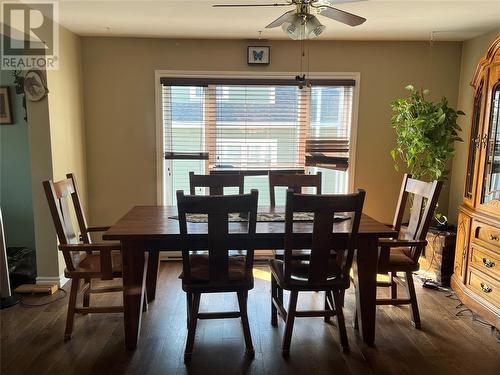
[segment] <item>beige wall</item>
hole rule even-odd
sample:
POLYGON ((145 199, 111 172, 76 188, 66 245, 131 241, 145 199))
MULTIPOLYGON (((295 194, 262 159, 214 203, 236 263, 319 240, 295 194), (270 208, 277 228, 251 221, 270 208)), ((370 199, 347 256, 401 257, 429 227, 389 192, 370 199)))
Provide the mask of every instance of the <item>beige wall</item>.
POLYGON ((55 181, 66 178, 66 173, 73 172, 76 176, 80 194, 86 207, 87 193, 86 158, 86 148, 83 103, 83 88, 81 42, 81 38, 60 26, 59 33, 59 70, 47 71, 49 94, 50 134, 52 144, 53 176, 55 181))
MULTIPOLYGON (((155 135, 155 92, 154 69, 229 71, 266 71, 297 72, 299 68, 300 43, 291 41, 273 41, 268 43, 271 47, 271 64, 266 67, 249 67, 246 63, 246 46, 264 42, 229 40, 183 40, 83 37, 83 65, 87 150, 88 191, 91 223, 95 225, 113 223, 131 207, 140 204, 156 204, 155 135)), ((427 42, 355 42, 318 41, 310 43, 310 72, 361 72, 361 79, 356 161, 355 186, 367 189, 366 212, 383 221, 392 220, 402 175, 394 171, 389 152, 394 143, 394 135, 390 123, 391 111, 388 104, 394 99, 405 94, 404 86, 410 83, 430 89, 432 100, 447 96, 451 105, 456 106, 460 65, 461 43, 435 43, 431 49, 427 42)), ((448 207, 448 193, 446 188, 442 195, 441 207, 448 207)))
POLYGON ((36 250, 37 274, 37 283, 54 283, 59 277, 62 271, 59 266, 56 232, 52 222, 50 212, 42 185, 42 181, 52 178, 52 163, 48 99, 46 98, 36 102, 27 101, 28 134, 29 140, 33 208, 36 250))
MULTIPOLYGON (((60 25, 59 30, 59 69, 47 71, 47 83, 49 91, 49 105, 50 131, 53 179, 55 181, 66 178, 66 174, 70 172, 75 174, 84 209, 86 209, 87 197, 86 150, 83 103, 83 88, 81 38, 60 25)), ((59 253, 59 268, 61 274, 65 267, 63 257, 59 253)))
POLYGON ((456 142, 455 147, 456 153, 453 161, 452 174, 450 180, 449 211, 449 220, 456 224, 458 213, 458 207, 463 199, 463 194, 468 153, 468 143, 470 135, 471 118, 473 109, 473 97, 474 93, 470 83, 478 62, 484 55, 496 36, 500 35, 500 27, 498 30, 470 40, 463 43, 460 76, 458 107, 466 113, 466 116, 462 116, 459 124, 462 128, 462 137, 465 142, 456 142))
POLYGON ((57 248, 57 238, 45 195, 42 186, 42 181, 49 179, 58 180, 65 178, 65 173, 72 172, 76 174, 81 196, 85 207, 87 199, 87 186, 85 146, 85 133, 83 111, 83 91, 81 45, 81 38, 60 26, 59 31, 59 69, 45 72, 49 93, 47 97, 38 102, 28 102, 28 121, 32 176, 33 205, 35 220, 35 232, 37 267, 37 283, 53 283, 58 281, 63 273, 65 266, 62 255, 57 248))

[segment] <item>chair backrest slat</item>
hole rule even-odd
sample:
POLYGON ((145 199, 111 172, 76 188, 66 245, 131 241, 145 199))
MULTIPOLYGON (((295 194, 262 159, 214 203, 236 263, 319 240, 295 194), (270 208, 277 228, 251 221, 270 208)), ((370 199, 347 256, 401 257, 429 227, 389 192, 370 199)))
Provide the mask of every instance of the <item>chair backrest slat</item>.
POLYGON ((438 201, 440 192, 442 188, 443 182, 441 181, 434 181, 431 183, 431 188, 426 203, 425 207, 419 227, 415 235, 415 238, 420 239, 425 239, 431 223, 434 216, 434 212, 436 208, 438 201))
POLYGON ((243 194, 244 190, 244 176, 239 174, 231 174, 209 175, 197 175, 193 172, 189 172, 190 191, 190 195, 195 195, 197 187, 204 187, 209 188, 209 195, 224 195, 224 187, 237 187, 239 191, 239 194, 243 194))
POLYGON ((403 182, 401 187, 396 210, 395 216, 393 222, 393 229, 399 232, 401 228, 401 226, 405 212, 407 197, 408 199, 408 193, 406 189, 408 181, 412 175, 410 174, 405 174, 403 178, 403 182))
POLYGON ((177 191, 177 198, 180 233, 183 237, 184 248, 182 248, 184 281, 190 283, 192 279, 191 253, 198 250, 208 250, 209 264, 207 284, 221 284, 227 282, 229 278, 229 250, 237 248, 236 244, 245 244, 244 249, 238 248, 246 251, 244 264, 246 272, 249 276, 253 266, 253 239, 255 234, 258 194, 258 190, 252 190, 250 194, 235 195, 197 196, 193 195, 187 196, 181 191, 177 191), (194 248, 193 238, 200 234, 199 232, 193 233, 188 233, 187 214, 206 214, 208 218, 207 232, 208 236, 207 249, 194 248), (247 233, 229 233, 229 213, 238 213, 248 215, 247 233))
POLYGON ((66 197, 62 197, 59 201, 61 216, 65 239, 67 244, 77 244, 79 241, 79 237, 78 239, 79 234, 74 228, 68 203, 68 199, 66 197))
MULTIPOLYGON (((87 226, 81 203, 73 174, 66 174, 67 178, 56 182, 51 180, 43 181, 43 185, 58 239, 60 244, 76 244, 80 243, 80 235, 83 243, 91 243, 90 238, 88 235, 87 226), (78 229, 74 226, 70 204, 74 205, 73 206, 78 225, 78 229)), ((74 251, 70 253, 68 251, 63 253, 68 270, 73 271, 75 266, 81 259, 79 251, 74 251)))
POLYGON ((270 202, 271 206, 274 207, 276 206, 275 190, 276 187, 286 187, 287 189, 291 189, 295 192, 300 194, 302 192, 302 188, 307 187, 316 187, 316 194, 321 194, 322 190, 321 182, 322 176, 320 171, 316 175, 296 174, 284 174, 271 171, 269 173, 270 202))
POLYGON ((55 183, 51 180, 43 182, 44 188, 53 220, 54 222, 58 239, 61 244, 70 244, 75 243, 75 239, 78 239, 78 232, 74 229, 68 204, 68 200, 73 192, 72 183, 68 178, 55 183))
POLYGON ((87 229, 88 227, 86 219, 84 214, 82 205, 77 187, 76 179, 73 173, 66 174, 66 176, 71 182, 73 191, 71 194, 72 199, 75 210, 75 212, 79 227, 80 231, 80 235, 83 243, 92 243, 91 238, 87 229))
POLYGON ((54 183, 54 189, 56 197, 59 199, 68 197, 74 192, 73 185, 72 181, 68 178, 54 183))
POLYGON ((443 183, 442 181, 425 182, 420 180, 412 179, 410 174, 405 174, 403 180, 393 224, 394 229, 399 232, 401 228, 407 203, 410 201, 409 197, 412 196, 412 204, 409 221, 405 234, 405 239, 412 239, 425 240, 437 203, 443 183))
POLYGON ((293 217, 293 212, 314 212, 314 221, 311 236, 310 254, 308 265, 309 269, 307 282, 311 285, 326 284, 329 280, 332 261, 336 262, 338 272, 336 276, 348 279, 356 243, 365 195, 363 189, 354 194, 336 195, 314 195, 298 194, 289 188, 287 192, 287 199, 285 225, 285 238, 284 275, 286 280, 290 282, 294 263, 298 261, 293 256, 293 252, 296 248, 294 244, 293 217), (334 220, 335 213, 351 213, 351 226, 345 248, 340 249, 336 248, 336 236, 346 235, 335 233, 334 220), (336 252, 337 256, 332 258, 332 252, 336 252))
POLYGON ((218 212, 216 213, 208 213, 208 220, 209 252, 209 278, 215 282, 227 282, 229 277, 228 273, 229 269, 228 254, 229 247, 227 242, 228 232, 228 214, 218 212))
POLYGON ((313 232, 312 237, 309 272, 308 278, 311 283, 321 283, 325 281, 327 276, 331 247, 331 238, 324 233, 332 233, 333 227, 333 214, 322 212, 316 212, 314 216, 313 232))
POLYGON ((432 183, 429 183, 422 181, 410 178, 409 177, 406 186, 406 191, 409 193, 426 197, 430 196, 432 192, 432 183))
POLYGON ((422 217, 422 209, 424 205, 424 197, 420 195, 414 195, 413 202, 410 214, 410 217, 406 233, 407 237, 414 239, 421 221, 422 217))

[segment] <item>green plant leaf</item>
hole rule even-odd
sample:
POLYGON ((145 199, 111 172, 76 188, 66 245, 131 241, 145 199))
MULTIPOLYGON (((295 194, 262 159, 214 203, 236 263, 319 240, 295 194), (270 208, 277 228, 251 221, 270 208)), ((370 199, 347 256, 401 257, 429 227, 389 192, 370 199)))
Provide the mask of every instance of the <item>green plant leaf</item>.
POLYGON ((438 179, 446 179, 448 174, 446 167, 454 152, 453 146, 455 141, 462 141, 458 133, 461 129, 457 122, 458 116, 463 115, 463 111, 458 111, 448 106, 448 100, 444 97, 437 103, 426 100, 424 96, 428 94, 430 90, 415 90, 414 86, 409 85, 404 88, 409 91, 408 97, 395 99, 390 105, 393 112, 391 119, 391 125, 396 134, 395 147, 390 152, 392 158, 395 162, 395 169, 399 171, 398 160, 402 161, 406 167, 416 178, 423 177, 438 179))
POLYGON ((393 160, 396 161, 397 153, 396 155, 396 150, 394 149, 393 148, 390 152, 390 154, 393 160))

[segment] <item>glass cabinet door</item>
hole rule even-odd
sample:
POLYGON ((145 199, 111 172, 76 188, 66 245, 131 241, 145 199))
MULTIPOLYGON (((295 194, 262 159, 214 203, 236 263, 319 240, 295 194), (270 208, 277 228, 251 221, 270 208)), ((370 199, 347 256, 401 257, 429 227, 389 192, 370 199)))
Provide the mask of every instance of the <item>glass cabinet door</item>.
MULTIPOLYGON (((480 141, 479 137, 480 127, 481 111, 483 95, 483 82, 481 82, 474 98, 474 105, 472 119, 470 141, 469 145, 466 177, 465 190, 465 199, 472 201, 474 193, 474 181, 476 166, 480 145, 480 141)), ((471 206, 474 202, 470 202, 471 206)))
POLYGON ((484 175, 483 179, 481 201, 482 204, 487 203, 493 200, 500 200, 500 113, 500 83, 497 83, 493 90, 490 106, 490 115, 486 148, 486 153, 484 175))

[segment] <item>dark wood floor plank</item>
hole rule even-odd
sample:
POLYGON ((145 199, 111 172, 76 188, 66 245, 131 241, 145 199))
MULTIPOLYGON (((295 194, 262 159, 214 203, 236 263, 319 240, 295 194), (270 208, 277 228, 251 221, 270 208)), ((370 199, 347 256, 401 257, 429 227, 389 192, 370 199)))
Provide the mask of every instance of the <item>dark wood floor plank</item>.
MULTIPOLYGON (((344 311, 351 350, 349 354, 342 353, 335 319, 328 325, 320 318, 297 318, 293 333, 290 357, 287 361, 280 355, 284 324, 280 319, 276 328, 270 325, 270 282, 266 266, 257 266, 255 289, 249 292, 248 312, 255 353, 254 361, 246 359, 244 339, 239 319, 200 321, 192 361, 187 368, 183 363, 183 353, 187 332, 185 321, 185 298, 179 278, 180 263, 164 262, 160 265, 157 293, 143 317, 139 345, 135 353, 124 350, 123 318, 121 314, 76 316, 73 338, 65 343, 63 337, 67 298, 48 306, 36 308, 14 307, 0 312, 1 374, 62 374, 66 375, 95 374, 201 374, 214 373, 241 374, 401 374, 494 374, 500 366, 500 347, 488 328, 466 317, 455 317, 458 301, 446 297, 446 293, 423 289, 416 283, 422 321, 422 330, 415 330, 410 323, 409 307, 377 306, 376 347, 367 346, 353 326, 355 296, 352 288, 347 291, 344 311)), ((235 293, 202 296, 201 311, 227 310, 238 309, 235 293)), ((299 296, 298 309, 323 309, 323 293, 304 293, 299 296)), ((122 293, 92 296, 92 303, 122 303, 122 293)), ((380 297, 386 297, 391 293, 389 289, 377 291, 380 297)), ((285 304, 289 297, 285 293, 285 304)))

